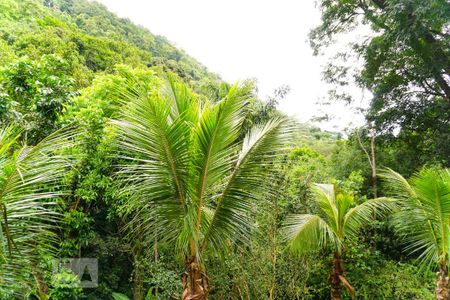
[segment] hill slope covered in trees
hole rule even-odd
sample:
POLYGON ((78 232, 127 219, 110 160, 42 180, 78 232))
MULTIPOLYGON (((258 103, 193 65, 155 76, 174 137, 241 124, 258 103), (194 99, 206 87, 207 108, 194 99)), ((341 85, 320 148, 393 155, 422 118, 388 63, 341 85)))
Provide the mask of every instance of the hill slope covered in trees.
POLYGON ((197 81, 201 79, 217 80, 217 76, 207 71, 205 67, 183 52, 172 45, 163 37, 154 35, 144 28, 135 25, 126 19, 121 19, 106 10, 104 6, 96 2, 88 1, 45 1, 45 5, 39 1, 15 1, 5 0, 0 3, 2 50, 4 54, 2 58, 2 64, 10 62, 13 58, 26 55, 34 60, 44 54, 56 54, 67 61, 77 83, 84 87, 92 78, 93 73, 103 71, 110 72, 116 64, 124 63, 133 66, 142 66, 163 64, 184 78, 197 81))

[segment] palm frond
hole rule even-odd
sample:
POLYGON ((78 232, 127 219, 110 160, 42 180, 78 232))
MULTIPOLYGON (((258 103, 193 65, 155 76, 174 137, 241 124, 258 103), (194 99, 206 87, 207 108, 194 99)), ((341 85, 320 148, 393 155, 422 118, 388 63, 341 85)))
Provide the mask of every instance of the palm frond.
POLYGON ((196 95, 184 84, 174 75, 169 73, 167 76, 167 82, 165 91, 165 95, 172 103, 172 109, 171 116, 173 119, 180 118, 194 125, 198 122, 201 107, 196 95))
POLYGON ((292 140, 292 134, 295 127, 291 121, 283 117, 272 120, 263 125, 253 128, 245 138, 238 156, 234 169, 225 182, 224 186, 217 198, 215 210, 209 227, 206 229, 202 247, 203 249, 207 244, 218 252, 222 251, 226 241, 239 239, 246 242, 250 231, 251 225, 249 213, 253 202, 268 194, 276 194, 275 188, 270 185, 266 184, 267 176, 274 158, 280 154, 286 146, 290 144, 292 140))
POLYGON ((430 221, 422 209, 416 209, 402 205, 402 209, 395 213, 392 222, 403 243, 404 249, 408 254, 417 256, 421 267, 431 269, 436 266, 436 262, 439 262, 440 235, 440 231, 436 224, 430 221))
POLYGON ((388 168, 378 170, 378 175, 386 184, 386 191, 389 195, 398 199, 403 199, 406 201, 416 197, 415 192, 410 185, 406 179, 400 174, 388 168))
POLYGON ((326 221, 321 218, 320 216, 307 214, 303 214, 301 215, 293 215, 288 217, 285 222, 283 227, 284 235, 289 242, 288 245, 292 251, 300 253, 308 251, 320 250, 320 249, 330 245, 336 248, 340 248, 340 241, 333 229, 329 227, 326 221))
MULTIPOLYGON (((0 263, 2 272, 0 272, 3 280, 10 278, 17 280, 26 280, 24 275, 37 256, 38 248, 45 248, 48 253, 52 253, 55 237, 54 230, 56 229, 59 216, 55 209, 58 199, 68 191, 62 181, 73 161, 73 157, 65 149, 73 145, 76 132, 73 128, 64 128, 49 136, 33 147, 23 146, 9 156, 6 156, 6 161, 2 166, 0 177, 0 211, 1 228, 0 235, 1 244, 0 252, 3 259, 0 263)), ((10 147, 14 145, 9 143, 10 147)))
POLYGON ((210 191, 211 187, 221 179, 223 175, 229 172, 233 165, 233 155, 236 150, 232 145, 235 143, 239 135, 240 129, 245 116, 244 109, 248 102, 248 93, 241 87, 237 85, 232 86, 225 98, 218 103, 212 106, 206 106, 203 110, 199 124, 195 131, 195 142, 198 148, 198 156, 194 161, 194 165, 198 172, 198 181, 196 189, 197 193, 195 199, 199 208, 201 207, 206 193, 210 191))
MULTIPOLYGON (((126 98, 128 102, 122 113, 122 121, 111 121, 117 127, 117 135, 120 146, 120 155, 125 162, 121 167, 120 178, 124 179, 127 187, 125 191, 131 196, 128 205, 131 211, 143 210, 134 216, 133 220, 150 224, 143 226, 148 228, 156 226, 152 222, 159 222, 157 226, 161 228, 151 232, 162 232, 163 228, 167 228, 166 232, 176 228, 186 209, 187 195, 186 186, 189 170, 189 145, 192 125, 179 118, 171 119, 174 102, 167 97, 163 97, 158 94, 148 93, 148 89, 136 89, 130 94, 122 92, 121 96, 126 98), (152 218, 138 218, 147 215, 151 210, 152 218), (144 214, 143 206, 148 210, 144 214)), ((133 227, 134 221, 129 226, 133 227)))
POLYGON ((2 128, 0 128, 0 158, 5 155, 8 155, 8 151, 10 151, 13 144, 16 143, 17 139, 20 135, 20 131, 16 128, 13 126, 9 125, 2 128))
POLYGON ((394 224, 397 231, 403 238, 405 245, 405 250, 412 254, 418 255, 420 261, 423 266, 430 268, 434 266, 439 262, 443 262, 448 264, 448 257, 450 250, 450 178, 448 169, 438 170, 431 168, 427 168, 413 175, 409 182, 399 174, 391 170, 387 170, 382 173, 382 177, 386 182, 392 197, 396 198, 401 208, 394 216, 394 224))
POLYGON ((373 199, 368 200, 361 204, 349 209, 346 213, 344 217, 343 224, 343 228, 345 232, 346 236, 355 238, 359 235, 359 230, 362 226, 366 224, 375 216, 381 217, 385 217, 387 214, 398 210, 399 207, 397 202, 395 199, 384 197, 373 199))
POLYGON ((129 75, 126 83, 116 87, 116 93, 119 100, 124 104, 121 119, 111 121, 115 128, 119 145, 119 155, 123 161, 118 177, 123 183, 124 187, 123 192, 129 196, 126 207, 130 221, 124 229, 128 231, 131 237, 140 237, 144 236, 151 241, 155 239, 175 241, 180 233, 180 225, 186 217, 190 198, 189 183, 192 176, 190 168, 190 159, 192 155, 190 146, 193 129, 197 124, 194 120, 188 120, 198 113, 198 105, 194 97, 184 86, 172 78, 169 82, 165 94, 161 94, 158 86, 148 85, 129 75))
POLYGON ((325 216, 327 220, 330 227, 337 233, 338 233, 340 229, 339 222, 339 211, 336 204, 335 193, 333 184, 315 184, 311 187, 315 195, 315 200, 319 207, 321 211, 325 216))

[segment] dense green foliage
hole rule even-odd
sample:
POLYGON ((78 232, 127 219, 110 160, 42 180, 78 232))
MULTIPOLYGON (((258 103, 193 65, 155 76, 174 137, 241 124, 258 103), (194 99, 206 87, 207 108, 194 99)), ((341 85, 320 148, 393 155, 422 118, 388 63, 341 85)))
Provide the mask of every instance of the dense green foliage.
POLYGON ((247 113, 247 106, 252 102, 252 95, 247 86, 232 85, 225 96, 217 102, 200 102, 185 84, 169 76, 167 93, 160 93, 161 86, 150 74, 148 83, 131 76, 126 79, 127 89, 115 88, 124 106, 120 121, 113 121, 119 143, 120 153, 126 161, 121 167, 120 178, 124 183, 123 193, 129 196, 124 206, 131 218, 125 227, 134 242, 150 246, 155 240, 172 245, 173 251, 185 265, 185 273, 182 277, 183 287, 183 299, 192 299, 207 292, 208 285, 204 262, 208 254, 223 255, 233 243, 246 244, 251 234, 252 222, 250 213, 254 204, 261 196, 274 193, 275 186, 266 185, 265 181, 277 154, 285 150, 292 141, 294 125, 285 117, 275 117, 250 128, 244 138, 240 139, 242 129, 247 113))
MULTIPOLYGON (((283 135, 293 124, 275 108, 289 90, 284 86, 265 102, 257 98, 252 80, 230 86, 168 41, 107 11, 101 4, 85 0, 0 0, 0 299, 181 299, 186 260, 198 259, 210 299, 327 299, 330 294, 329 278, 333 254, 337 248, 345 261, 345 277, 355 290, 357 299, 433 299, 436 272, 448 261, 448 185, 449 148, 448 83, 448 1, 388 1, 318 1, 323 10, 323 24, 311 35, 319 51, 335 34, 361 21, 370 23, 377 36, 355 48, 364 60, 364 68, 356 78, 375 95, 367 116, 370 126, 351 132, 347 138, 301 123, 293 131, 293 143, 286 147, 283 135), (329 244, 314 230, 296 240, 297 252, 291 252, 283 227, 292 215, 315 216, 333 222, 314 190, 314 183, 333 184, 341 217, 359 210, 351 223, 336 222, 337 227, 324 226, 329 244), (68 270, 56 268, 54 258, 79 258, 98 258, 98 287, 80 288, 80 279, 68 270), (376 194, 402 200, 402 210, 387 217, 370 213, 374 207, 388 208, 384 201, 372 199, 376 194), (373 170, 379 166, 396 170, 396 180, 374 181, 373 170), (442 233, 437 244, 430 243, 428 231, 412 222, 426 220, 442 233), (439 182, 443 205, 432 201, 430 185, 439 182), (421 242, 428 247, 425 255, 413 246, 421 242), (400 188, 397 179, 416 174, 400 188), (419 267, 424 259, 432 262, 429 269, 419 267), (429 205, 417 208, 417 198, 429 205), (178 186, 173 171, 181 172, 178 186), (183 197, 185 212, 178 202, 183 197), (174 162, 178 168, 167 168, 174 162)), ((333 83, 343 79, 337 69, 330 68, 326 75, 333 83)), ((350 292, 343 291, 343 298, 351 298, 350 292)))

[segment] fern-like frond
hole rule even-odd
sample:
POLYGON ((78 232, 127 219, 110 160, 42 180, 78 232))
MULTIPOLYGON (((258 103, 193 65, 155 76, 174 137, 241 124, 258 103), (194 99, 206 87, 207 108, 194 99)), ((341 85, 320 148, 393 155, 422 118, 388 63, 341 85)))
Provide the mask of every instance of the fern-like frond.
POLYGON ((450 178, 448 169, 441 170, 432 168, 426 168, 413 175, 409 182, 399 174, 391 170, 386 170, 382 173, 382 177, 387 184, 390 192, 390 196, 397 199, 401 209, 394 216, 394 224, 398 232, 403 238, 405 245, 405 250, 410 253, 418 255, 422 265, 430 268, 434 266, 438 263, 444 263, 449 264, 448 259, 450 252, 450 178))
POLYGON ((250 214, 253 201, 270 194, 276 194, 273 186, 266 183, 268 173, 275 157, 282 153, 283 149, 292 142, 292 135, 295 127, 292 121, 283 117, 272 120, 263 125, 253 128, 246 137, 243 142, 241 150, 238 155, 236 164, 232 172, 228 177, 221 192, 217 197, 215 209, 211 222, 206 231, 203 243, 203 249, 207 244, 217 252, 221 252, 229 240, 234 241, 238 239, 246 243, 251 227, 250 214))
POLYGON ((291 215, 286 220, 283 227, 284 235, 289 242, 288 243, 291 250, 298 253, 319 250, 327 246, 331 246, 335 249, 341 247, 339 239, 333 229, 329 227, 326 221, 321 218, 320 216, 307 214, 303 214, 301 215, 291 215))
POLYGON ((384 217, 388 214, 398 210, 399 206, 396 200, 391 198, 383 197, 367 200, 361 204, 349 209, 346 213, 344 217, 343 224, 343 228, 345 235, 349 237, 356 238, 359 234, 359 229, 366 224, 376 216, 380 217, 380 218, 384 217))
POLYGON ((315 195, 315 200, 328 223, 331 228, 337 233, 338 233, 340 229, 339 218, 339 211, 336 202, 334 186, 331 184, 313 184, 312 189, 315 195))
MULTIPOLYGON (((56 205, 61 196, 67 193, 67 188, 63 183, 63 179, 73 162, 73 158, 66 149, 72 146, 77 132, 72 128, 64 128, 52 134, 34 146, 19 146, 9 142, 5 143, 12 148, 17 146, 18 150, 4 151, 0 179, 0 236, 1 246, 0 275, 3 280, 15 280, 27 282, 31 266, 37 265, 38 249, 45 249, 47 253, 53 253, 53 247, 56 240, 55 230, 60 217, 56 210, 56 205)), ((6 145, 2 139, 1 144, 6 145)))

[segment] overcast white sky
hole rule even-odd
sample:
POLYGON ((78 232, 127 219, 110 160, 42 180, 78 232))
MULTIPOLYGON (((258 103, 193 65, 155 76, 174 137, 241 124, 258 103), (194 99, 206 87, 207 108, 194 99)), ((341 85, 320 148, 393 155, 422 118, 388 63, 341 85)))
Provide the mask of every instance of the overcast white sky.
POLYGON ((360 124, 364 118, 353 114, 342 104, 337 104, 324 108, 316 104, 319 98, 327 96, 327 87, 321 80, 321 73, 325 58, 314 56, 307 40, 310 29, 320 23, 320 13, 314 4, 315 0, 230 0, 224 1, 204 0, 97 0, 107 6, 109 10, 149 29, 152 33, 165 36, 174 44, 202 63, 211 71, 217 73, 230 83, 247 78, 257 78, 260 97, 263 99, 280 85, 286 84, 290 86, 291 92, 279 106, 281 110, 303 122, 318 114, 321 109, 338 117, 330 122, 320 125, 323 129, 334 130, 341 130, 351 124, 360 124))

